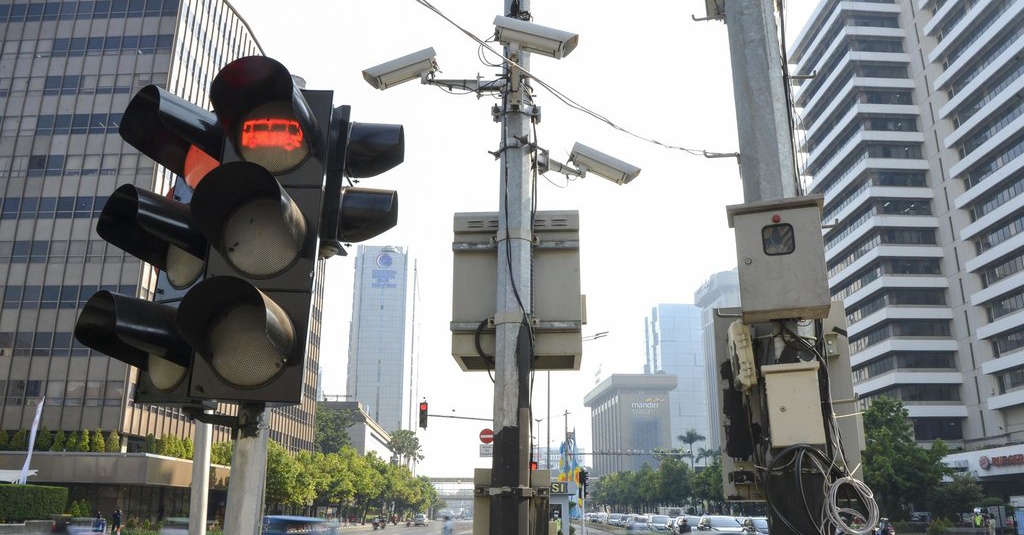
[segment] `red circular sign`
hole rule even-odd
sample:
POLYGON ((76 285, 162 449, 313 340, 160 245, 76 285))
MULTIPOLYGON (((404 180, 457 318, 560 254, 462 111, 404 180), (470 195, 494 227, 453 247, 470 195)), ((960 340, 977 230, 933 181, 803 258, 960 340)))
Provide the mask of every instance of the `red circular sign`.
POLYGON ((494 439, 493 436, 493 432, 490 428, 485 428, 480 432, 479 437, 480 441, 484 444, 488 444, 492 443, 494 439))

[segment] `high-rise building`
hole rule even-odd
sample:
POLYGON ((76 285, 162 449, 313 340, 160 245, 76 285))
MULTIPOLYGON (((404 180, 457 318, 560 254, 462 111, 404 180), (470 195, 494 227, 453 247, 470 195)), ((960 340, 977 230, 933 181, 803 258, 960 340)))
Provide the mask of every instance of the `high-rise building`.
POLYGON ((646 354, 644 374, 667 374, 676 376, 678 382, 676 388, 670 392, 668 400, 673 447, 688 447, 678 442, 678 437, 684 435, 691 429, 706 439, 693 444, 694 448, 708 447, 706 440, 709 434, 707 395, 708 389, 705 376, 705 360, 701 329, 701 310, 693 304, 657 304, 645 320, 645 332, 646 354))
MULTIPOLYGON (((848 2, 825 0, 819 4, 789 53, 799 75, 813 75, 794 93, 801 115, 810 192, 824 194, 825 243, 829 285, 833 296, 844 301, 848 318, 855 388, 862 407, 883 394, 901 400, 909 411, 917 441, 942 440, 967 451, 982 482, 996 477, 990 458, 1016 459, 1024 449, 1024 360, 1024 194, 1024 102, 1020 98, 1024 83, 1024 3, 1011 0, 891 0, 887 2, 848 2)), ((1024 463, 1002 463, 997 476, 1016 476, 1018 493, 1024 463)))
POLYGON ((705 383, 708 387, 707 405, 708 419, 707 450, 720 450, 722 446, 721 432, 722 420, 721 416, 722 412, 718 399, 718 387, 720 378, 716 364, 714 329, 714 311, 718 308, 736 307, 740 305, 739 279, 737 269, 730 271, 715 273, 695 292, 694 302, 701 310, 701 325, 703 352, 705 359, 705 383))
POLYGON ((669 392, 676 388, 677 380, 674 375, 662 374, 614 374, 593 388, 584 398, 584 406, 591 409, 593 460, 593 475, 597 477, 616 472, 639 470, 646 463, 656 468, 660 463, 654 454, 654 450, 669 450, 674 446, 670 421, 669 392))
MULTIPOLYGON (((195 426, 178 408, 138 405, 133 402, 137 376, 134 368, 80 345, 72 335, 80 309, 98 289, 153 299, 158 293, 158 275, 154 269, 102 240, 93 229, 108 196, 120 185, 128 183, 165 194, 174 186, 174 176, 121 140, 118 131, 121 116, 135 92, 152 83, 206 108, 210 82, 222 66, 239 57, 263 53, 253 34, 233 7, 224 0, 147 0, 80 1, 0 0, 0 244, 0 432, 10 433, 31 427, 38 402, 44 399, 40 427, 53 432, 117 431, 121 441, 117 449, 129 454, 143 450, 147 435, 192 437, 195 426)), ((138 488, 138 469, 100 473, 93 463, 82 462, 73 475, 43 471, 29 482, 69 484, 71 499, 85 498, 107 511, 120 504, 129 516, 145 518, 158 509, 167 515, 186 514, 189 486, 165 471, 142 467, 142 473, 163 474, 138 488)), ((291 451, 313 449, 314 401, 311 395, 302 405, 274 411, 270 423, 271 435, 291 451)), ((316 350, 307 364, 307 392, 316 392, 316 350)), ((214 441, 229 440, 229 428, 214 426, 214 441)), ((175 188, 174 196, 187 198, 187 193, 175 188)))
POLYGON ((412 360, 408 355, 407 332, 409 297, 409 257, 406 248, 390 246, 362 246, 358 247, 355 265, 352 318, 350 326, 346 394, 351 399, 362 403, 366 412, 389 433, 402 429, 411 429, 419 417, 412 412, 418 400, 412 360))

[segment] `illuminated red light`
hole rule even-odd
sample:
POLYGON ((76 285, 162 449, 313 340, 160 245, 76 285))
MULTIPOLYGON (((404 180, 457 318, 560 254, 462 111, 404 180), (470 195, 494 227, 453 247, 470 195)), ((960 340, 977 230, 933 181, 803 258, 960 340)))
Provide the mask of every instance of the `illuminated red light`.
POLYGON ((293 119, 273 118, 260 118, 245 121, 242 128, 241 139, 242 146, 252 149, 274 147, 290 151, 302 147, 304 140, 303 131, 298 121, 293 119))
POLYGON ((421 411, 425 411, 429 408, 428 407, 427 403, 420 403, 419 407, 421 411))
POLYGON ((777 214, 773 214, 771 219, 773 223, 778 223, 781 221, 781 217, 777 214))

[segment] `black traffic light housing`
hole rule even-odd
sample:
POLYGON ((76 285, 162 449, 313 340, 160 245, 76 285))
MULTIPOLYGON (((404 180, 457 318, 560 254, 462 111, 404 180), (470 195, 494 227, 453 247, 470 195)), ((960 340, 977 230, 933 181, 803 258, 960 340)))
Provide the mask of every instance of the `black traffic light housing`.
POLYGON ((183 297, 177 318, 180 333, 197 349, 189 394, 197 398, 280 404, 301 403, 315 284, 320 266, 318 240, 325 173, 325 149, 332 110, 331 91, 299 91, 286 67, 267 57, 251 56, 229 63, 212 82, 210 99, 228 141, 222 165, 210 171, 196 188, 190 205, 199 226, 210 240, 211 250, 206 279, 183 297))
POLYGON ((419 403, 419 427, 426 429, 428 420, 428 403, 424 400, 419 403))

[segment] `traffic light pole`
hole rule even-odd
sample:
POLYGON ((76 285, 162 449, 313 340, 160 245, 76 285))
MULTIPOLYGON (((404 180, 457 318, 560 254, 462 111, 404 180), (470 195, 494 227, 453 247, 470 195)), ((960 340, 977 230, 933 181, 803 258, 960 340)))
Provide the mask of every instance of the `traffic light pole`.
POLYGON ((238 414, 238 427, 234 444, 225 515, 224 535, 259 535, 262 531, 263 509, 266 473, 269 410, 261 403, 244 403, 239 405, 238 414))
MULTIPOLYGON (((521 535, 529 530, 529 454, 531 413, 528 386, 532 347, 529 323, 532 312, 532 285, 531 268, 533 213, 533 197, 529 159, 532 152, 527 143, 531 118, 522 69, 529 69, 529 54, 514 44, 504 48, 505 55, 520 66, 507 65, 508 85, 502 99, 499 204, 499 226, 497 236, 497 303, 495 321, 494 453, 492 462, 490 535, 521 535)), ((504 12, 514 17, 513 4, 521 11, 529 11, 529 0, 504 0, 504 12)))

